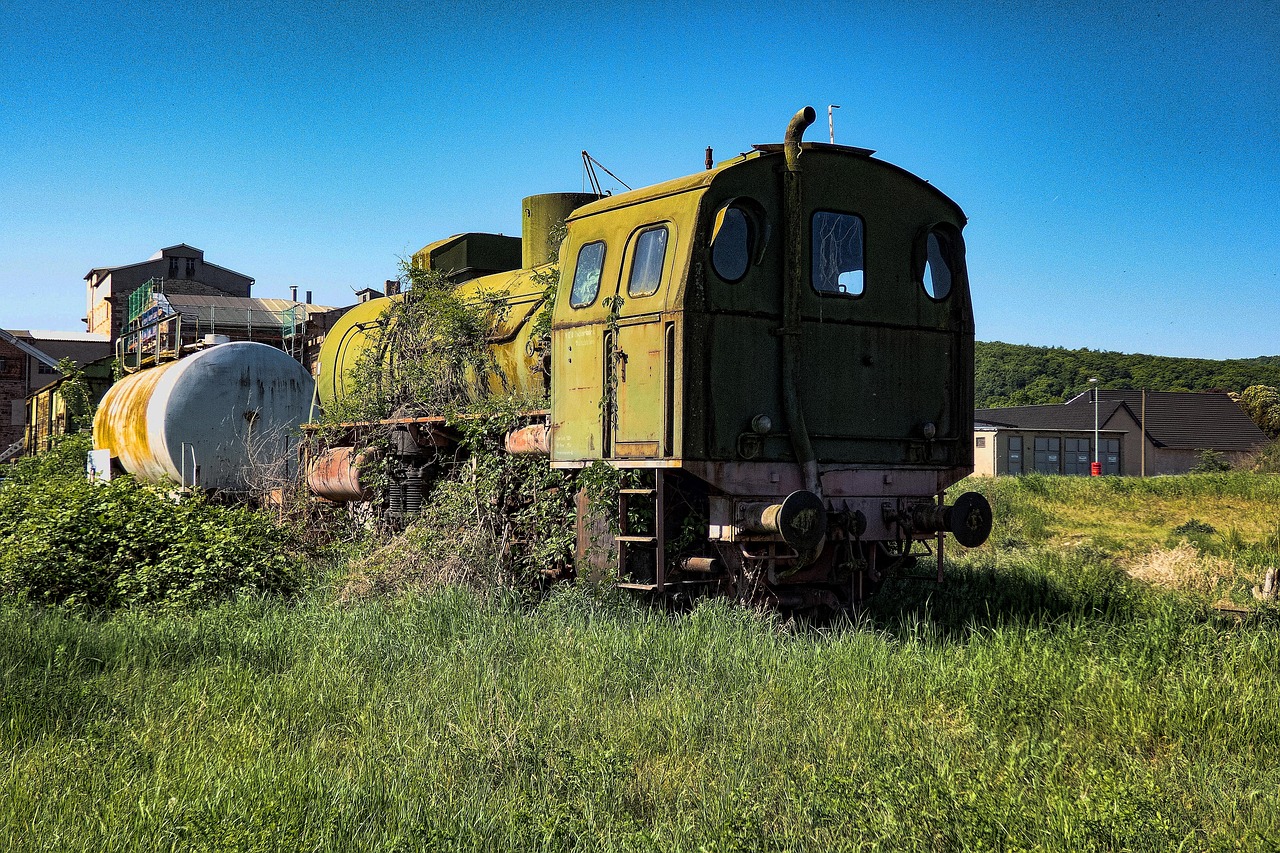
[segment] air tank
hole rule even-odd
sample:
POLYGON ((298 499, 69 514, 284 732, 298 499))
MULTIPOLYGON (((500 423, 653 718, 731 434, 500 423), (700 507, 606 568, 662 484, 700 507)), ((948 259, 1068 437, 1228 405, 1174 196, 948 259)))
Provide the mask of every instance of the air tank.
POLYGON ((107 449, 126 471, 145 481, 174 483, 229 492, 245 492, 252 486, 267 486, 295 472, 300 425, 308 421, 315 385, 304 367, 281 350, 260 343, 236 342, 217 345, 180 359, 127 376, 109 389, 95 416, 93 432, 95 448, 107 449))

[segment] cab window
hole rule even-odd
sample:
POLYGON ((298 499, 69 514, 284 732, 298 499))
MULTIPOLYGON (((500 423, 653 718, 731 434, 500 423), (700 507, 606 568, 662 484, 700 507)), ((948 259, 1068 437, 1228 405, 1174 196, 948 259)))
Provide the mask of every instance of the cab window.
POLYGON ((942 224, 931 229, 925 239, 924 262, 920 280, 922 287, 930 298, 940 301, 948 297, 953 287, 953 280, 961 262, 962 255, 958 233, 953 229, 942 224))
POLYGON ((812 244, 812 265, 811 280, 814 290, 820 293, 859 297, 865 290, 864 276, 865 262, 864 222, 860 216, 841 212, 819 211, 814 214, 811 224, 812 244))
POLYGON ((601 241, 585 244, 579 251, 570 296, 570 305, 576 309, 591 305, 595 300, 599 292, 605 251, 605 243, 601 241))
POLYGON ((641 231, 636 241, 628 287, 628 295, 632 297, 643 297, 656 293, 660 285, 664 265, 666 248, 668 240, 668 230, 665 225, 641 231))
POLYGON ((744 210, 735 205, 729 205, 722 209, 717 218, 711 250, 711 262, 716 275, 727 282, 734 283, 741 280, 745 275, 749 265, 752 251, 752 233, 751 222, 744 210))

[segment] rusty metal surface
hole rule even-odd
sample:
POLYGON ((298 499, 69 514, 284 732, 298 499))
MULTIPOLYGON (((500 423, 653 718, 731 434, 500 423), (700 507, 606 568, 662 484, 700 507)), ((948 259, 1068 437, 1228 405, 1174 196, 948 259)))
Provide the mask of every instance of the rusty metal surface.
POLYGON ((515 455, 534 455, 547 456, 550 452, 550 427, 546 424, 535 424, 509 431, 503 440, 506 451, 515 455))
POLYGON ((244 491, 256 483, 290 476, 295 460, 301 425, 307 418, 315 384, 304 368, 282 351, 260 343, 236 342, 212 347, 173 362, 125 377, 108 391, 94 420, 95 447, 109 449, 126 471, 152 483, 168 481, 226 491, 244 491))
POLYGON ((374 448, 335 447, 322 452, 311 464, 307 477, 308 488, 315 494, 326 499, 337 502, 369 500, 373 493, 369 475, 382 454, 374 448))

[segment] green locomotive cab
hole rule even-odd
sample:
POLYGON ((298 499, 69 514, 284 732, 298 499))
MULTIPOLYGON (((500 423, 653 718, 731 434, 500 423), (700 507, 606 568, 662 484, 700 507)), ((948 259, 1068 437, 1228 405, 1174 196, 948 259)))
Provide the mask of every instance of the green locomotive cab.
POLYGON ((616 562, 624 584, 662 592, 682 584, 726 583, 736 595, 771 597, 785 605, 848 604, 873 591, 887 571, 916 562, 915 543, 931 548, 941 573, 943 536, 950 531, 965 545, 981 544, 991 527, 990 509, 978 494, 946 506, 943 492, 972 471, 973 355, 974 328, 964 254, 962 209, 931 185, 863 149, 799 141, 813 114, 808 107, 793 120, 785 144, 760 146, 698 174, 596 201, 570 214, 552 327, 550 464, 571 469, 599 460, 636 472, 641 485, 623 490, 616 562), (673 528, 705 524, 706 545, 675 554, 673 528), (652 501, 645 530, 628 530, 628 501, 652 501))
MULTIPOLYGON (((972 470, 973 324, 962 234, 966 219, 958 206, 928 183, 857 148, 800 142, 813 113, 808 107, 793 119, 783 144, 760 146, 697 174, 606 198, 568 193, 529 196, 522 205, 523 238, 465 233, 429 244, 413 256, 416 266, 440 272, 457 293, 494 310, 488 343, 496 371, 470 377, 476 390, 538 397, 549 378, 550 411, 528 411, 524 426, 506 437, 508 452, 548 455, 552 466, 572 470, 601 462, 625 472, 616 502, 579 496, 578 561, 628 587, 664 594, 709 590, 790 607, 850 606, 875 590, 885 575, 931 552, 941 573, 945 534, 970 547, 984 541, 991 527, 990 507, 972 493, 948 506, 943 493, 972 470), (549 358, 536 332, 560 221, 568 228, 559 250, 549 358)), ((421 511, 448 432, 441 412, 393 413, 375 425, 393 430, 385 464, 388 514, 406 519, 421 511)), ((326 408, 351 391, 359 358, 380 354, 395 297, 357 305, 330 328, 321 351, 316 395, 326 408)), ((335 501, 368 499, 371 488, 359 472, 383 451, 361 446, 357 436, 373 423, 352 423, 350 437, 317 457, 308 480, 315 493, 335 501)))

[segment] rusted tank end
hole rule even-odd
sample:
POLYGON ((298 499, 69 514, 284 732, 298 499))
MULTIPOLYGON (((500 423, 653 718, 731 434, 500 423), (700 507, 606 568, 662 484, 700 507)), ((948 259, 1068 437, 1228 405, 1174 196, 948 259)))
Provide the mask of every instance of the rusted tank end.
POLYGON ((514 455, 529 455, 550 456, 550 427, 546 424, 534 424, 507 432, 504 443, 506 451, 514 455))
POLYGON ((337 502, 369 500, 372 496, 372 485, 369 481, 369 475, 382 454, 375 448, 358 449, 349 446, 332 448, 319 455, 313 463, 307 477, 308 488, 317 496, 337 502))

